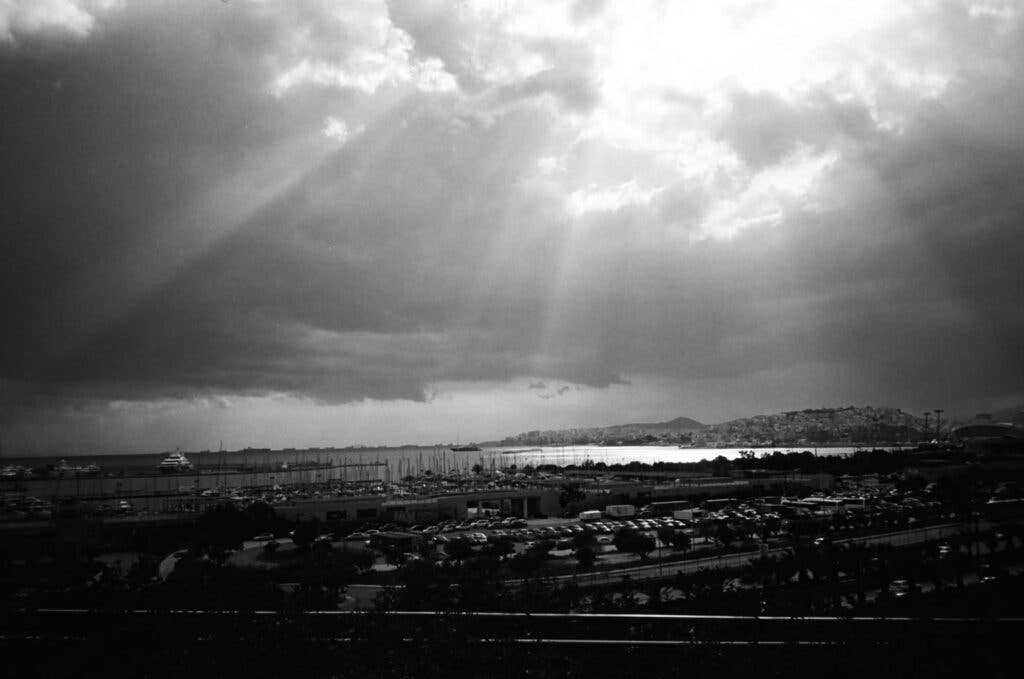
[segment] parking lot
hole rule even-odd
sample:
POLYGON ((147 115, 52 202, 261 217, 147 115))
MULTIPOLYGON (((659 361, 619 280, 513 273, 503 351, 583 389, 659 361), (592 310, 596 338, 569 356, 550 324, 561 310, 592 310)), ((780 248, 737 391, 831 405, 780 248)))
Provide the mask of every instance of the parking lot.
POLYGON ((549 553, 552 557, 569 556, 573 549, 573 538, 586 532, 594 535, 597 553, 611 557, 617 551, 614 545, 615 534, 622 530, 632 530, 648 535, 655 540, 656 548, 671 549, 670 545, 661 543, 657 537, 659 529, 667 528, 686 533, 694 545, 705 543, 706 539, 700 537, 693 523, 666 517, 615 519, 608 518, 585 522, 575 518, 526 519, 507 517, 459 521, 444 521, 432 524, 405 527, 389 524, 350 533, 344 536, 344 540, 371 544, 375 535, 395 531, 420 535, 426 543, 435 545, 445 555, 449 554, 452 544, 467 543, 477 549, 488 544, 507 542, 511 544, 512 553, 520 553, 529 550, 540 543, 551 542, 549 553))

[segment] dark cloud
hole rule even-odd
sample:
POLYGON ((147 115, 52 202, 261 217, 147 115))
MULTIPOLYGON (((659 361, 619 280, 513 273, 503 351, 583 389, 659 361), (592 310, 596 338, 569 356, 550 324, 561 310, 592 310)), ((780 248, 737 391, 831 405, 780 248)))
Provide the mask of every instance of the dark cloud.
MULTIPOLYGON (((416 40, 412 60, 439 57, 459 81, 460 94, 424 94, 397 77, 379 108, 347 88, 298 87, 279 97, 270 93, 276 77, 308 56, 340 64, 366 46, 360 31, 317 8, 239 11, 134 9, 98 25, 80 43, 6 49, 0 56, 0 176, 5 188, 0 306, 8 331, 0 340, 0 379, 7 408, 27 415, 58 403, 286 393, 334 404, 372 399, 424 401, 431 384, 531 377, 528 388, 547 401, 575 386, 629 385, 628 376, 656 377, 684 389, 695 383, 732 384, 776 374, 807 375, 820 365, 874 399, 895 404, 964 404, 1019 394, 1024 365, 1020 226, 1024 205, 1017 183, 1024 172, 1024 83, 1013 64, 1022 63, 1017 32, 989 45, 972 31, 948 39, 990 67, 957 73, 940 97, 901 105, 899 126, 881 127, 867 104, 836 97, 825 88, 792 97, 731 89, 729 111, 712 131, 752 173, 782 167, 796 150, 836 155, 810 200, 783 201, 774 225, 741 230, 733 238, 692 238, 722 195, 721 182, 664 172, 666 152, 599 141, 564 129, 566 111, 585 114, 602 105, 591 51, 578 43, 533 39, 522 48, 545 58, 553 67, 497 87, 481 77, 459 33, 468 27, 425 3, 393 3, 390 16, 416 40), (649 199, 572 217, 565 210, 569 193, 633 182, 656 190, 649 199), (350 139, 337 145, 320 134, 326 115, 349 116, 350 139), (537 159, 563 152, 564 178, 539 178, 537 159), (309 35, 305 53, 295 35, 309 35)), ((706 102, 686 100, 668 126, 706 116, 706 102)), ((805 384, 786 384, 787 398, 797 398, 805 384)), ((943 31, 967 31, 950 18, 943 31)))

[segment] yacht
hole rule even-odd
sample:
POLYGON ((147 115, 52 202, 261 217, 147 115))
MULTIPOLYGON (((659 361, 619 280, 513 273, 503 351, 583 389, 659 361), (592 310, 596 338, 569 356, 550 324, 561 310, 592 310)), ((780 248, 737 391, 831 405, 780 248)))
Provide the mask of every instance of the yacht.
POLYGON ((175 451, 163 459, 158 466, 160 473, 170 473, 190 471, 193 469, 192 463, 186 458, 184 454, 179 451, 175 451))

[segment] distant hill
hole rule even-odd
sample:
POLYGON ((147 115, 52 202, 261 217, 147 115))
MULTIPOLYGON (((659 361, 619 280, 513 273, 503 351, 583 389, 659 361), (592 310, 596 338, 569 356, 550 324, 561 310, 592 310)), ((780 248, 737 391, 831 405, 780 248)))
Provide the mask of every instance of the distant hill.
MULTIPOLYGON (((862 407, 848 406, 837 408, 819 408, 742 418, 714 425, 708 429, 709 440, 719 443, 734 443, 738 445, 753 445, 786 444, 803 445, 816 443, 905 442, 934 436, 934 418, 931 422, 931 428, 926 428, 923 419, 897 408, 866 406, 862 407)), ((942 424, 943 430, 948 431, 949 422, 944 420, 942 424)))
POLYGON ((594 443, 605 444, 630 443, 644 444, 659 441, 685 442, 692 433, 705 430, 707 426, 693 419, 681 416, 665 422, 622 424, 596 427, 524 432, 500 441, 500 445, 553 445, 594 443))
POLYGON ((701 423, 691 418, 681 416, 665 422, 655 423, 637 423, 608 426, 601 428, 608 432, 620 432, 643 431, 654 433, 659 432, 673 432, 696 431, 704 429, 707 425, 701 423))

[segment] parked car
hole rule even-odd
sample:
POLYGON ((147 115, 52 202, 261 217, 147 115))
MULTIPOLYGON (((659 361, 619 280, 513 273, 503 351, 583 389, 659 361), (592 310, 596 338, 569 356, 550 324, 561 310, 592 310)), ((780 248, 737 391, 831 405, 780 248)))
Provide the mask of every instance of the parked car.
POLYGON ((979 577, 982 583, 988 583, 998 581, 1003 573, 996 567, 992 564, 985 563, 979 567, 978 572, 979 577))
POLYGON ((897 598, 902 598, 908 596, 912 593, 913 589, 908 580, 901 580, 903 579, 893 581, 890 586, 890 592, 897 598))

